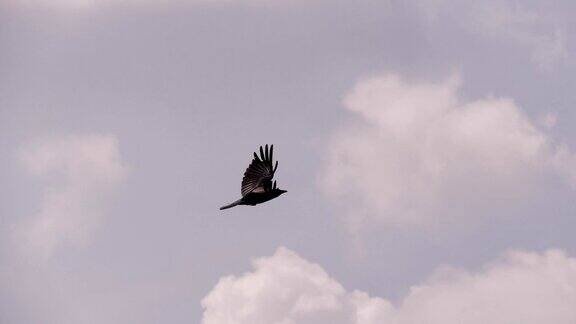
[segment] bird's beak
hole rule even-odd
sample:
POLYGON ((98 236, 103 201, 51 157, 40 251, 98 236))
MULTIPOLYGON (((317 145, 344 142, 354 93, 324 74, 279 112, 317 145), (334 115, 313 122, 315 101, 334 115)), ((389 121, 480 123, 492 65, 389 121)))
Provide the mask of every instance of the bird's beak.
POLYGON ((281 190, 281 193, 286 193, 288 191, 286 190, 281 190))

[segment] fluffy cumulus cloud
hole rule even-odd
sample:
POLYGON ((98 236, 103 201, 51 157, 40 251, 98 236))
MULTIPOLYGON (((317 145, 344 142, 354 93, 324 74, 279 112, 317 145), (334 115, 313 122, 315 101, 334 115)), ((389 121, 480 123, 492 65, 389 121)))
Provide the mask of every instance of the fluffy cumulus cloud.
POLYGON ((296 254, 284 248, 279 248, 273 256, 257 259, 253 264, 254 270, 241 276, 225 276, 202 301, 204 312, 202 323, 207 324, 309 323, 400 324, 427 323, 431 324, 484 323, 518 323, 533 324, 546 323, 567 324, 576 322, 576 259, 568 257, 561 251, 551 250, 541 254, 515 251, 508 253, 499 260, 488 265, 478 272, 447 268, 440 269, 422 284, 411 287, 407 296, 396 305, 382 298, 372 297, 361 291, 348 292, 318 265, 303 259, 296 254))
POLYGON ((510 99, 491 97, 475 100, 464 100, 458 96, 460 81, 456 75, 441 82, 417 83, 409 82, 392 73, 360 81, 344 99, 344 107, 354 115, 348 125, 335 132, 330 139, 321 181, 322 188, 331 197, 340 202, 354 202, 355 209, 354 226, 359 226, 363 219, 376 219, 388 224, 425 224, 433 220, 434 208, 449 207, 456 201, 481 204, 491 198, 500 199, 522 198, 529 192, 529 188, 545 175, 554 174, 572 184, 576 182, 576 157, 566 146, 556 143, 510 99), (363 218, 357 214, 369 215, 363 218))
POLYGON ((391 305, 384 300, 370 297, 362 292, 348 292, 319 266, 301 258, 295 253, 285 248, 279 248, 273 256, 261 258, 254 261, 254 271, 239 277, 231 276, 222 278, 216 286, 201 302, 205 310, 202 324, 243 324, 265 324, 276 323, 280 324, 331 323, 372 323, 381 322, 391 310, 391 305))
POLYGON ((24 252, 43 257, 50 257, 61 244, 77 245, 85 243, 91 232, 100 222, 113 190, 120 184, 126 175, 127 169, 121 158, 116 137, 109 135, 84 135, 82 136, 67 136, 40 140, 28 146, 20 152, 21 162, 32 174, 44 183, 43 199, 37 214, 17 225, 14 234, 14 238, 24 250, 24 252))
POLYGON ((425 283, 411 288, 410 292, 397 309, 396 320, 397 324, 412 323, 468 323, 472 324, 489 323, 560 323, 572 323, 576 321, 576 284, 576 259, 568 257, 562 251, 551 250, 542 254, 514 251, 507 253, 502 259, 487 266, 483 271, 476 273, 447 268, 440 270, 425 283))

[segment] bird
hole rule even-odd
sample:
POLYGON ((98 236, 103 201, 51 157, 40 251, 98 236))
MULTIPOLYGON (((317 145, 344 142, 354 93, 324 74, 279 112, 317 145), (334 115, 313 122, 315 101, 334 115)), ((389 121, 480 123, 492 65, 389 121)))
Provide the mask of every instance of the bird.
POLYGON ((253 159, 244 174, 241 185, 241 198, 227 205, 220 207, 220 210, 231 208, 238 205, 247 205, 254 206, 265 202, 275 198, 287 192, 286 190, 279 189, 275 180, 271 182, 278 167, 278 161, 273 165, 273 146, 266 144, 264 148, 261 145, 259 149, 260 155, 259 157, 255 151, 253 154, 253 159))

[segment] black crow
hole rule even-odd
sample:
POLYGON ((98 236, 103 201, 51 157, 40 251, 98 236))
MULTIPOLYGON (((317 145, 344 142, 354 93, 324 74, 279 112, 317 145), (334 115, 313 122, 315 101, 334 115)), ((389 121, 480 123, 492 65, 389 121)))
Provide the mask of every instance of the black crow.
POLYGON ((253 160, 246 170, 242 181, 241 190, 242 198, 228 205, 221 207, 220 210, 230 208, 239 205, 249 205, 253 206, 275 198, 288 191, 277 188, 276 181, 272 182, 273 177, 278 165, 278 160, 273 167, 273 144, 269 149, 267 144, 264 149, 260 145, 260 158, 255 151, 253 160))

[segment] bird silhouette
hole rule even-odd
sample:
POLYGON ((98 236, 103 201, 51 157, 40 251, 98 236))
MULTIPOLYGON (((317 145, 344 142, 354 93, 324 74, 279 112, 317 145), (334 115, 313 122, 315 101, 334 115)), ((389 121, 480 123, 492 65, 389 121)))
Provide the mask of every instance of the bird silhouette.
POLYGON ((278 160, 273 167, 273 144, 269 149, 267 143, 264 148, 260 145, 260 157, 255 151, 253 160, 245 171, 241 186, 241 192, 242 198, 232 203, 221 207, 220 210, 227 209, 239 205, 249 205, 253 206, 275 198, 288 191, 277 188, 276 181, 272 182, 273 177, 278 166, 278 160))

